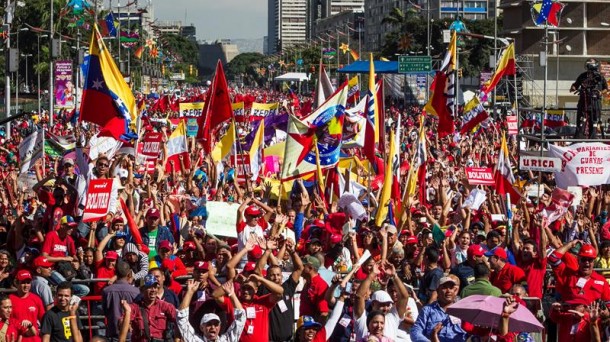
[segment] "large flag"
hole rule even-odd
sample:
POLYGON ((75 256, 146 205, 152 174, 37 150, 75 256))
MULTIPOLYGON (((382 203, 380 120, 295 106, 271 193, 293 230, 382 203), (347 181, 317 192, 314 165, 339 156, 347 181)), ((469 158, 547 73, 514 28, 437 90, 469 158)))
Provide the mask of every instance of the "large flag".
POLYGON ((521 200, 521 195, 514 186, 515 180, 512 170, 507 144, 505 135, 502 138, 498 162, 495 169, 494 178, 496 190, 498 194, 503 195, 510 194, 510 199, 513 204, 517 204, 521 200))
POLYGON ((439 118, 439 122, 438 133, 439 137, 443 137, 454 132, 454 128, 453 115, 457 114, 453 112, 454 108, 456 76, 457 54, 457 39, 456 32, 454 31, 446 54, 440 69, 436 74, 433 82, 434 86, 429 100, 425 107, 426 112, 430 114, 435 115, 439 118))
POLYGON ((115 20, 112 12, 109 12, 104 19, 103 19, 99 21, 99 25, 101 30, 101 33, 103 37, 115 37, 117 36, 117 32, 115 20))
POLYGON ((167 172, 172 172, 172 161, 174 169, 181 169, 180 159, 181 157, 184 164, 184 167, 188 169, 191 167, 190 162, 190 157, 188 152, 188 148, 186 134, 186 126, 184 120, 180 120, 180 122, 177 127, 172 133, 169 138, 167 142, 167 162, 165 166, 167 172))
POLYGON ((320 161, 322 169, 334 167, 339 160, 342 143, 342 137, 344 114, 347 95, 347 87, 343 86, 304 122, 291 115, 288 124, 288 134, 286 142, 283 165, 281 175, 281 180, 288 180, 313 173, 316 169, 316 160, 314 144, 316 142, 320 155, 320 161))
MULTIPOLYGON (((370 53, 369 66, 369 87, 367 107, 367 117, 372 126, 374 130, 374 142, 379 143, 380 125, 379 115, 376 96, 377 93, 375 85, 375 71, 373 58, 372 53, 370 53)), ((369 138, 369 136, 366 137, 369 138)))
MULTIPOLYGON (((363 97, 359 103, 355 106, 346 110, 344 122, 343 141, 343 148, 360 148, 365 146, 365 135, 367 123, 367 119, 365 115, 367 101, 367 97, 363 97)), ((374 148, 373 153, 374 155, 374 148)))
POLYGON ((44 129, 38 129, 23 139, 18 148, 20 164, 20 173, 27 173, 28 169, 33 166, 36 161, 42 157, 44 153, 43 149, 44 141, 44 129))
POLYGON ((249 152, 250 162, 250 168, 252 175, 251 180, 256 180, 261 172, 263 165, 264 131, 264 119, 262 119, 257 129, 256 134, 249 152))
POLYGON ((218 59, 215 75, 212 83, 207 95, 202 114, 198 119, 198 124, 200 128, 197 135, 197 140, 203 140, 204 150, 209 153, 211 151, 213 134, 220 124, 230 119, 233 115, 232 104, 230 99, 228 87, 223 68, 222 62, 218 59))
POLYGON ((408 199, 406 198, 413 196, 417 187, 418 181, 420 185, 420 202, 425 204, 425 182, 426 166, 427 154, 426 143, 425 128, 424 123, 425 119, 422 115, 420 119, 420 125, 416 149, 413 158, 413 162, 409 170, 405 194, 405 198, 403 198, 403 203, 408 199))
POLYGON ((558 1, 550 0, 544 0, 541 2, 533 2, 531 7, 532 17, 533 21, 536 26, 542 26, 547 25, 553 27, 559 27, 560 17, 561 13, 565 5, 558 1))
POLYGON ((212 159, 215 164, 221 161, 229 155, 233 149, 235 145, 236 137, 236 133, 235 126, 234 122, 231 122, 225 134, 217 144, 211 154, 212 159))
POLYGON ((130 123, 135 122, 137 110, 135 98, 129 86, 126 82, 105 45, 96 25, 94 25, 90 44, 87 73, 83 90, 80 111, 80 120, 95 123, 102 127, 102 135, 111 136, 116 139, 126 141, 137 138, 136 134, 131 131, 130 123))
MULTIPOLYGON (((314 103, 314 107, 320 107, 326 100, 328 98, 333 94, 335 90, 325 69, 323 63, 322 65, 322 60, 320 60, 318 76, 318 80, 316 92, 316 102, 314 103)), ((307 115, 308 113, 304 114, 307 115)))
POLYGON ((379 202, 379 204, 375 218, 375 226, 381 227, 383 223, 386 219, 388 215, 389 208, 392 204, 391 203, 391 198, 393 183, 393 171, 394 173, 393 163, 396 156, 397 148, 396 150, 395 134, 393 130, 390 134, 389 151, 386 163, 384 181, 379 202))
POLYGON ((514 44, 512 41, 503 51, 499 60, 492 78, 483 85, 481 91, 486 94, 490 93, 496 86, 500 80, 504 76, 508 76, 516 74, 515 61, 515 55, 514 44))
POLYGON ((474 128, 479 124, 488 118, 488 114, 483 106, 480 102, 478 97, 474 96, 464 107, 464 114, 462 119, 463 121, 460 131, 461 134, 464 134, 474 128))

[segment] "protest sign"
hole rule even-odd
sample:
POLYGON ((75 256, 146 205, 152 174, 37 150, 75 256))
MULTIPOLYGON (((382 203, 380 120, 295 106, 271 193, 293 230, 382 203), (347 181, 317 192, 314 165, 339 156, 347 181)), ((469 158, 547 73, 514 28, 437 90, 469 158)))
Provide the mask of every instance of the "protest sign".
POLYGON ((518 134, 518 125, 517 116, 507 116, 506 119, 507 119, 508 133, 510 135, 514 135, 518 134))
POLYGON ((196 118, 188 118, 187 123, 187 137, 195 137, 197 134, 199 128, 198 123, 196 118))
POLYGON ((246 121, 246 118, 244 108, 244 102, 240 102, 236 103, 233 103, 232 106, 233 114, 236 122, 242 122, 246 121))
POLYGON ((545 157, 533 156, 521 155, 519 161, 519 170, 526 170, 548 172, 557 172, 561 171, 561 160, 558 158, 545 157))
POLYGON ((141 154, 148 159, 156 160, 159 156, 161 150, 163 135, 159 132, 151 132, 144 135, 143 140, 143 144, 141 154))
POLYGON ((235 225, 235 220, 238 214, 239 204, 235 203, 212 201, 208 201, 206 204, 206 208, 209 215, 206 221, 206 231, 216 236, 237 238, 237 233, 235 225))
POLYGON ((82 220, 84 222, 92 222, 104 217, 108 213, 109 205, 111 197, 113 182, 114 179, 91 179, 87 191, 85 208, 84 208, 82 220))
POLYGON ((470 167, 466 167, 465 169, 467 177, 469 184, 474 185, 495 185, 492 168, 470 167))
POLYGON ((610 184, 610 146, 602 143, 579 143, 564 147, 553 145, 549 145, 549 155, 560 159, 562 163, 561 172, 555 172, 556 186, 565 189, 571 186, 592 186, 606 184, 610 184))
POLYGON ((19 146, 19 159, 21 162, 20 170, 22 174, 23 173, 27 172, 30 167, 33 166, 36 161, 43 156, 43 152, 44 130, 40 129, 32 133, 24 139, 19 146))
POLYGON ((196 117, 201 116, 204 105, 204 102, 194 102, 192 103, 180 103, 179 106, 179 116, 182 117, 196 117))
POLYGON ((270 115, 278 115, 279 103, 270 103, 266 104, 260 103, 253 103, 251 110, 251 120, 260 120, 270 115))

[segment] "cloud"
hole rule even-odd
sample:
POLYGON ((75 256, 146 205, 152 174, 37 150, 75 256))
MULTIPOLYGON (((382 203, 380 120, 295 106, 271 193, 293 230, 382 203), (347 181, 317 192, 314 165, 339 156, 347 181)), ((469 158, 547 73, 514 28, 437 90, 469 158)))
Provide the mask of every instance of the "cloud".
POLYGON ((181 21, 185 24, 192 24, 196 27, 198 39, 212 40, 230 38, 261 38, 267 34, 267 0, 226 0, 222 1, 214 0, 153 0, 154 10, 154 16, 161 21, 181 21))

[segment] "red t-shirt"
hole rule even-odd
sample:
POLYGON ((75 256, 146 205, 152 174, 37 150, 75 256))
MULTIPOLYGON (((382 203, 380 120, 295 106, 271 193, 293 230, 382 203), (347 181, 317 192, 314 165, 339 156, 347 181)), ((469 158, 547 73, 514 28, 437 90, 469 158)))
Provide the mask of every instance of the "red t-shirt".
MULTIPOLYGON (((111 269, 106 266, 104 260, 99 260, 101 261, 96 262, 96 277, 102 279, 107 279, 111 278, 115 276, 115 269, 111 269)), ((96 282, 94 285, 94 294, 100 295, 104 287, 108 285, 108 282, 96 282)))
POLYGON ((526 280, 525 274, 523 270, 516 266, 506 263, 504 267, 499 271, 493 272, 490 278, 490 282, 495 286, 499 288, 503 293, 507 293, 514 284, 519 283, 526 280))
MULTIPOLYGON (((10 320, 9 318, 9 324, 5 335, 5 339, 8 341, 17 341, 19 336, 23 335, 25 333, 26 329, 21 326, 21 322, 15 320, 11 318, 10 320)), ((1 330, 4 326, 5 322, 1 321, 3 322, 0 322, 0 328, 1 330)), ((25 342, 25 339, 20 340, 25 342)), ((40 341, 40 338, 37 340, 40 341)), ((35 323, 34 321, 33 324, 35 323)))
POLYGON ((581 319, 576 319, 574 314, 566 312, 562 312, 555 310, 551 310, 550 317, 551 320, 558 324, 558 342, 591 341, 590 322, 589 314, 585 311, 585 316, 581 319))
POLYGON ((316 316, 321 313, 325 313, 329 312, 328 302, 324 298, 326 290, 328 289, 328 285, 319 274, 318 274, 307 283, 303 289, 301 296, 300 312, 301 316, 305 315, 312 316, 316 316))
MULTIPOLYGON (((11 319, 14 319, 21 327, 21 321, 27 320, 33 323, 37 328, 37 321, 41 321, 45 313, 45 307, 40 297, 33 293, 28 293, 25 297, 21 298, 14 294, 9 295, 13 308, 11 315, 11 319)), ((24 335, 21 342, 40 342, 41 338, 38 336, 25 337, 24 335)))
MULTIPOLYGON (((246 323, 240 338, 239 342, 260 342, 269 341, 269 313, 276 304, 275 295, 271 294, 260 296, 254 296, 254 300, 249 303, 242 302, 242 306, 246 312, 246 323)), ((233 317, 234 308, 229 298, 225 296, 223 305, 225 306, 230 314, 231 318, 233 317)))
POLYGON ((516 258, 517 264, 525 273, 528 286, 528 295, 531 297, 536 297, 542 299, 543 291, 544 278, 546 273, 547 263, 547 259, 540 260, 539 258, 536 258, 527 263, 523 262, 520 255, 517 255, 516 258))
POLYGON ((62 240, 59 236, 57 231, 52 231, 47 233, 42 250, 42 252, 47 254, 52 257, 57 257, 76 256, 76 250, 74 240, 69 236, 62 240))
POLYGON ((606 301, 610 301, 610 288, 608 283, 604 277, 594 271, 591 274, 588 278, 580 277, 577 272, 567 267, 565 263, 560 263, 554 270, 555 275, 557 280, 562 279, 561 283, 558 280, 556 289, 561 295, 563 300, 568 300, 577 295, 583 295, 589 299, 592 302, 599 299, 606 301))

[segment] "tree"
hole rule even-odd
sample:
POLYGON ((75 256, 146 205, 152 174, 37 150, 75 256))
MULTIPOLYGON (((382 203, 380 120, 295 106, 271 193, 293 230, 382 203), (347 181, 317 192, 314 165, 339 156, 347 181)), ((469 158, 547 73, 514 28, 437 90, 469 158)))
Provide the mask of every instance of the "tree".
POLYGON ((265 56, 256 52, 245 53, 239 54, 228 63, 226 69, 227 77, 234 80, 240 78, 256 83, 258 85, 262 85, 264 82, 264 75, 260 72, 262 68, 268 68, 263 61, 265 56))

